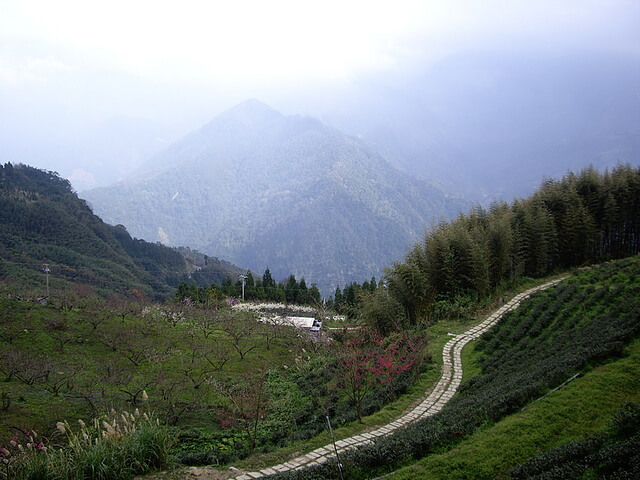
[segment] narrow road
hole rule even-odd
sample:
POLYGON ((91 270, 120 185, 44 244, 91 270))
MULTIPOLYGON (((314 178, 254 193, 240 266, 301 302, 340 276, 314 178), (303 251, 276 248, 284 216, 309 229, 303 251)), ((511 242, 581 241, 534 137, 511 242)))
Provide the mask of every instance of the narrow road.
MULTIPOLYGON (((537 292, 555 285, 565 278, 561 278, 528 290, 516 296, 478 325, 459 335, 453 335, 443 348, 443 363, 442 376, 433 390, 421 403, 410 411, 394 421, 375 430, 346 438, 336 442, 338 453, 372 442, 375 438, 387 435, 404 426, 421 418, 433 415, 441 410, 456 392, 462 380, 462 372, 461 351, 466 344, 477 338, 498 322, 504 314, 518 307, 522 301, 537 292)), ((317 464, 323 463, 336 455, 332 443, 284 463, 257 471, 245 473, 234 478, 234 480, 247 480, 266 477, 270 475, 295 469, 302 469, 317 464)))

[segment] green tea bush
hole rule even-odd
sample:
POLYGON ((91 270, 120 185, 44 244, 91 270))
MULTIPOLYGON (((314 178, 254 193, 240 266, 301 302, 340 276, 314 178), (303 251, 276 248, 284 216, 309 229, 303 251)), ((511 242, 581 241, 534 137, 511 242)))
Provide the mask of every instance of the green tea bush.
POLYGON ((513 468, 510 473, 512 480, 531 479, 576 478, 632 479, 640 478, 640 403, 627 403, 613 416, 610 429, 544 452, 513 468))

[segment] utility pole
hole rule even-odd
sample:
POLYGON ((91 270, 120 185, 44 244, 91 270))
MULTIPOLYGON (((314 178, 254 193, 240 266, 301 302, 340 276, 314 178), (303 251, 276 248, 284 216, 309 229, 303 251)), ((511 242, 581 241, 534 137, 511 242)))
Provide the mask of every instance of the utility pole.
POLYGON ((241 279, 242 283, 242 301, 246 300, 245 299, 245 284, 247 277, 247 275, 242 274, 238 276, 241 279))
POLYGON ((49 274, 51 270, 49 268, 49 264, 47 263, 44 264, 44 268, 43 270, 46 275, 46 294, 47 300, 49 297, 49 274))

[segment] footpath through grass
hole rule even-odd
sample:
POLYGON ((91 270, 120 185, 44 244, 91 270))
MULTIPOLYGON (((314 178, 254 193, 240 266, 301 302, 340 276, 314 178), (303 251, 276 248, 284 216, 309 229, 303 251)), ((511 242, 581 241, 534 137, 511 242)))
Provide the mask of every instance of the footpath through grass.
MULTIPOLYGON (((391 422, 400 416, 425 396, 425 392, 432 388, 438 380, 441 374, 441 351, 440 358, 437 362, 429 363, 428 368, 425 372, 421 373, 417 381, 409 387, 407 393, 403 395, 374 414, 363 417, 362 423, 355 421, 340 427, 334 427, 334 434, 336 441, 346 438, 391 422)), ((281 463, 288 459, 331 443, 331 438, 328 430, 312 438, 295 442, 271 452, 256 454, 246 459, 233 463, 234 467, 244 470, 254 470, 281 463)))
MULTIPOLYGON (((420 374, 416 382, 409 387, 407 393, 403 395, 374 414, 363 417, 362 423, 355 421, 340 427, 334 427, 334 434, 336 441, 353 436, 389 423, 395 420, 413 407, 430 392, 437 383, 442 373, 442 351, 446 342, 451 338, 448 333, 461 333, 479 321, 475 319, 469 319, 465 321, 442 321, 430 327, 428 331, 429 340, 427 350, 432 359, 426 371, 420 374)), ((234 466, 243 470, 254 470, 281 463, 288 459, 331 443, 331 438, 328 430, 312 438, 296 442, 290 445, 271 452, 257 454, 244 460, 235 462, 234 466)))

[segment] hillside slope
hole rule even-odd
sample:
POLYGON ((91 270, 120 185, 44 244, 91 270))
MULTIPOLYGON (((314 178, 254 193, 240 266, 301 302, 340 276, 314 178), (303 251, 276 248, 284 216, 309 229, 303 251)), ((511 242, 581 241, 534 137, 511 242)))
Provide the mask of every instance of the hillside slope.
POLYGON ((175 289, 168 283, 174 283, 189 271, 181 253, 166 247, 132 238, 124 227, 107 225, 94 215, 89 207, 73 193, 68 181, 59 177, 56 173, 8 163, 0 167, 0 276, 28 286, 36 286, 45 293, 43 268, 48 264, 52 288, 64 287, 72 283, 87 284, 103 292, 129 292, 134 289, 147 296, 161 298, 171 295, 175 289))
POLYGON ((171 245, 188 244, 210 255, 222 257, 256 271, 269 267, 277 279, 292 273, 315 283, 328 294, 339 284, 380 274, 383 266, 401 257, 410 243, 420 237, 427 227, 437 221, 453 217, 467 204, 426 183, 416 181, 396 170, 358 141, 311 118, 287 117, 254 99, 243 103, 217 116, 208 124, 174 144, 154 159, 149 173, 111 187, 85 192, 85 197, 107 222, 126 224, 134 234, 150 241, 159 241, 171 245))
MULTIPOLYGON (((459 391, 438 413, 414 422, 386 437, 377 438, 371 443, 342 454, 340 459, 346 479, 374 478, 420 458, 456 449, 465 438, 484 431, 537 401, 579 374, 584 374, 601 365, 630 354, 627 345, 637 349, 640 332, 638 317, 640 310, 640 258, 635 256, 579 272, 557 285, 523 301, 517 309, 508 313, 475 343, 474 357, 480 372, 461 384, 459 391)), ((500 463, 501 449, 491 451, 496 462, 494 471, 478 471, 475 464, 454 458, 448 469, 451 475, 431 478, 504 478, 515 464, 538 452, 541 445, 536 443, 519 452, 508 462, 500 463)), ((640 401, 640 388, 633 375, 623 375, 603 379, 610 382, 610 388, 624 389, 625 394, 616 396, 617 402, 606 405, 607 413, 582 431, 590 433, 603 427, 611 413, 616 411, 624 401, 640 401)), ((282 480, 339 478, 335 458, 304 470, 287 472, 273 477, 282 480)), ((540 430, 526 432, 532 439, 541 431, 545 431, 543 448, 556 447, 555 435, 565 429, 565 423, 550 416, 534 427, 540 430)), ((606 466, 623 473, 637 472, 637 465, 630 455, 606 466)), ((578 466, 587 478, 601 478, 588 475, 602 466, 584 463, 578 466)), ((637 439, 639 423, 630 426, 629 434, 637 439)), ((399 478, 417 478, 419 469, 399 478)), ((579 397, 573 406, 578 412, 583 408, 579 397)), ((588 418, 598 415, 588 411, 583 414, 588 418)), ((608 478, 637 478, 632 476, 612 476, 608 478)), ((631 353, 632 363, 639 357, 631 353)), ((523 436, 525 432, 511 433, 523 436)))

